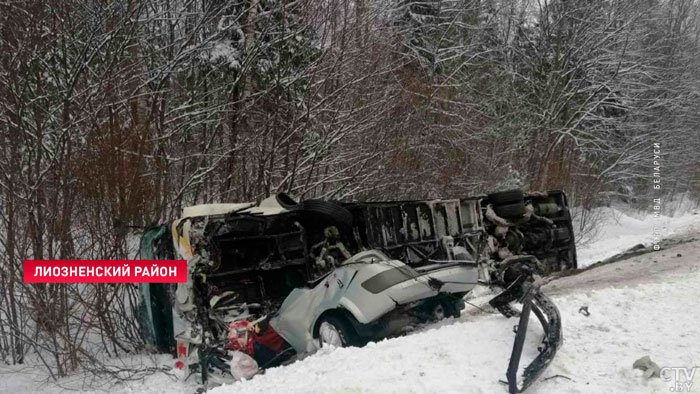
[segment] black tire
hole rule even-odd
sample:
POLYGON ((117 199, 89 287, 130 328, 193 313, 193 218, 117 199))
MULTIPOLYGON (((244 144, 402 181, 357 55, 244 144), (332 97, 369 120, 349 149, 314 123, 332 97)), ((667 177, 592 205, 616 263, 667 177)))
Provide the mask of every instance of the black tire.
POLYGON ((567 268, 572 269, 578 269, 577 256, 575 242, 572 238, 571 244, 571 248, 569 250, 569 259, 568 263, 569 263, 567 268))
POLYGON ((341 343, 341 347, 350 347, 361 346, 360 338, 350 323, 344 317, 333 315, 328 315, 320 318, 318 324, 318 337, 322 347, 325 343, 322 338, 321 328, 324 323, 328 324, 336 330, 340 337, 341 343))
POLYGON ((515 218, 522 217, 526 212, 526 208, 524 202, 516 202, 518 203, 505 204, 503 205, 493 206, 494 212, 499 216, 505 218, 515 218))
POLYGON ((510 190, 492 193, 487 195, 487 198, 491 204, 496 205, 509 204, 524 201, 524 195, 522 191, 518 189, 510 190))
POLYGON ((565 210, 565 216, 567 224, 567 228, 569 228, 571 236, 571 247, 569 251, 569 255, 570 259, 568 268, 573 269, 578 269, 577 255, 576 246, 576 238, 575 233, 573 228, 571 214, 568 208, 566 201, 566 197, 564 194, 565 210))
POLYGON ((300 212, 311 219, 311 220, 320 222, 325 225, 335 225, 347 229, 351 228, 353 223, 353 217, 349 210, 348 210, 338 203, 321 200, 305 200, 296 205, 293 209, 300 212))
POLYGON ((449 311, 451 316, 455 318, 459 318, 461 315, 462 308, 463 310, 465 306, 465 303, 463 299, 459 298, 460 299, 455 299, 450 302, 449 303, 450 307, 449 305, 450 310, 449 311))
POLYGON ((463 300, 454 295, 448 295, 437 300, 434 300, 426 305, 427 309, 426 309, 428 318, 427 321, 439 321, 443 319, 453 317, 458 319, 461 315, 461 311, 465 305, 463 300))
POLYGON ((461 308, 458 307, 458 301, 449 299, 442 299, 434 308, 441 306, 444 314, 444 318, 451 318, 449 317, 459 318, 461 315, 461 308))
POLYGON ((298 205, 298 203, 292 197, 285 193, 281 192, 282 193, 277 193, 275 197, 276 197, 277 202, 283 207, 287 209, 292 209, 298 205))

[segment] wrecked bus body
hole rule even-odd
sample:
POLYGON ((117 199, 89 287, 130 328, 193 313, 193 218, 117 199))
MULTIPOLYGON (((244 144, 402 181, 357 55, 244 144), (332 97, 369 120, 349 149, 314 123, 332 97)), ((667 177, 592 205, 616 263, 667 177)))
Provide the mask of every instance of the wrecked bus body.
POLYGON ((490 303, 507 317, 521 316, 507 375, 511 392, 525 389, 553 358, 561 339, 561 326, 557 308, 539 291, 535 277, 576 267, 574 236, 564 192, 530 193, 514 190, 469 198, 421 201, 339 202, 316 200, 297 201, 284 194, 274 195, 257 204, 212 204, 185 208, 181 219, 147 230, 141 242, 142 255, 158 258, 183 258, 188 260, 188 283, 173 285, 143 285, 143 294, 149 306, 141 317, 146 335, 160 349, 175 350, 183 365, 196 372, 203 382, 231 381, 235 374, 230 367, 232 350, 248 349, 260 368, 283 364, 293 356, 311 353, 324 344, 352 347, 404 333, 409 326, 459 315, 464 305, 463 299, 478 283, 503 289, 490 303), (520 355, 531 310, 545 330, 539 357, 517 376, 520 355), (514 302, 524 303, 520 313, 509 306, 514 302), (241 321, 250 322, 251 332, 241 329, 241 321))

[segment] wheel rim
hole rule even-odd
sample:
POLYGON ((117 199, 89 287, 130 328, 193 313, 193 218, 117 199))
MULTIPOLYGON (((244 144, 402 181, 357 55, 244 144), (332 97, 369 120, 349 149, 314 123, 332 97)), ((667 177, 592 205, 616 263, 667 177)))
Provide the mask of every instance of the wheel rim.
POLYGON ((343 343, 342 338, 340 332, 336 327, 331 324, 327 322, 323 322, 319 328, 319 337, 322 345, 328 345, 338 347, 343 347, 343 343))
POLYGON ((437 304, 433 310, 433 317, 437 320, 441 320, 445 318, 446 317, 445 310, 442 304, 437 304))

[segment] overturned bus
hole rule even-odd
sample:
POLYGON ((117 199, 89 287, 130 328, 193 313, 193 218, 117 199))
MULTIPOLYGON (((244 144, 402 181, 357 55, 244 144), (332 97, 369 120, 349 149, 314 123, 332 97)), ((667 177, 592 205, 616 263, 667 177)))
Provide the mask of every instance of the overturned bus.
POLYGON ((180 366, 194 372, 204 384, 235 380, 241 372, 231 362, 243 352, 251 356, 256 371, 286 363, 326 345, 361 346, 368 342, 403 334, 407 327, 459 315, 464 306, 463 297, 478 285, 496 287, 500 293, 489 303, 506 316, 520 318, 507 375, 510 392, 522 391, 537 378, 552 358, 561 342, 561 324, 558 310, 539 289, 537 278, 561 270, 577 268, 574 236, 566 195, 560 191, 525 193, 517 189, 459 199, 416 201, 346 202, 316 200, 297 201, 285 194, 274 195, 258 203, 200 205, 184 209, 181 219, 147 229, 141 241, 141 258, 188 260, 188 282, 175 285, 151 284, 142 286, 143 304, 140 317, 146 339, 160 349, 177 353, 180 366), (518 375, 519 362, 531 310, 545 330, 539 356, 518 375), (516 301, 523 304, 519 311, 509 306, 516 301))

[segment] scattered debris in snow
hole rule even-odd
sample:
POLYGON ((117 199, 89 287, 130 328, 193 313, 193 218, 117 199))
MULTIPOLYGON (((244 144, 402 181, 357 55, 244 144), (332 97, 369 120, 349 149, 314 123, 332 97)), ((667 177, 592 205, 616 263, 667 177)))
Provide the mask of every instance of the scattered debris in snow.
MULTIPOLYGON (((668 393, 673 381, 644 379, 642 371, 631 370, 629 366, 642 354, 653 354, 661 367, 691 367, 700 365, 700 356, 693 345, 700 342, 700 315, 689 313, 691 307, 681 301, 700 298, 700 275, 665 276, 661 282, 592 290, 584 287, 553 298, 563 315, 565 344, 546 372, 550 377, 560 375, 568 379, 541 379, 527 391, 533 393, 668 393), (596 313, 585 316, 579 313, 580 305, 596 305, 596 313)), ((248 381, 213 389, 212 394, 252 393, 284 391, 290 393, 344 393, 348 392, 379 393, 505 393, 507 388, 498 382, 503 379, 504 367, 508 362, 510 342, 507 333, 511 330, 514 320, 488 314, 473 315, 465 314, 462 318, 449 320, 436 328, 399 338, 387 340, 359 349, 338 349, 319 353, 286 367, 273 369, 248 381)), ((529 356, 534 356, 537 335, 528 335, 529 356)), ((587 272, 579 275, 578 281, 586 283, 587 272)), ((700 381, 690 391, 700 389, 700 381)))
POLYGON ((633 369, 638 369, 644 371, 644 377, 648 379, 652 377, 660 377, 661 368, 649 358, 651 357, 647 355, 637 360, 633 364, 633 369))
MULTIPOLYGON (((645 379, 645 371, 629 368, 642 355, 652 355, 659 368, 689 368, 700 366, 700 353, 696 350, 700 339, 700 316, 694 303, 700 296, 700 261, 700 241, 672 246, 662 253, 647 254, 556 280, 547 285, 545 293, 552 294, 562 314, 565 341, 543 378, 533 384, 527 393, 669 393, 676 383, 674 376, 661 375, 661 379, 645 379), (595 312, 586 316, 580 312, 582 306, 595 307, 595 312)), ((270 369, 250 380, 212 389, 211 394, 277 393, 507 393, 506 385, 502 384, 512 344, 514 320, 469 305, 460 319, 452 318, 418 330, 410 335, 370 344, 363 348, 324 349, 289 366, 270 369)), ((139 382, 131 382, 112 387, 102 387, 79 376, 62 379, 59 386, 49 382, 41 369, 22 366, 0 366, 0 393, 33 394, 53 394, 67 391, 63 387, 90 393, 132 394, 194 393, 197 386, 191 377, 186 383, 182 372, 177 370, 154 374, 139 382), (84 391, 87 383, 91 383, 92 391, 84 391)), ((605 238, 583 249, 589 258, 598 252, 602 258, 624 247, 625 240, 634 245, 648 228, 646 222, 629 217, 619 223, 633 226, 629 229, 605 229, 612 240, 605 238)), ((536 354, 541 327, 531 323, 521 364, 529 363, 536 354)), ((700 216, 687 215, 669 220, 678 232, 685 228, 700 232, 700 216)), ((700 374, 696 374, 689 391, 700 392, 700 374)), ((160 365, 173 365, 174 360, 164 356, 160 365)), ((480 295, 486 299, 487 289, 480 295)))

